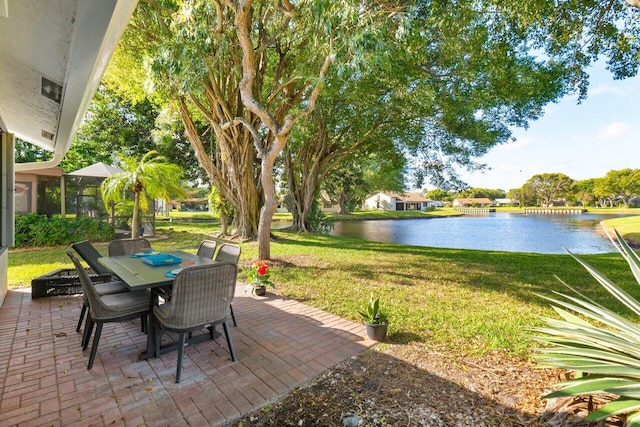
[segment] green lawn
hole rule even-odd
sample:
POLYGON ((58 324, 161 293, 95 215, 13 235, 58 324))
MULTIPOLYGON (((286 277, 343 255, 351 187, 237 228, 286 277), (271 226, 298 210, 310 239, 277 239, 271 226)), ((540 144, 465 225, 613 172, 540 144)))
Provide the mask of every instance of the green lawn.
POLYGON ((619 218, 610 219, 605 221, 606 225, 617 230, 627 239, 637 245, 640 245, 640 212, 638 212, 638 215, 629 217, 619 218))
MULTIPOLYGON (((582 268, 568 256, 432 248, 370 242, 330 236, 276 231, 272 247, 272 279, 276 284, 275 292, 359 322, 357 310, 365 304, 371 291, 379 296, 391 315, 390 340, 394 342, 428 341, 449 346, 452 350, 467 354, 480 354, 499 349, 515 355, 526 355, 532 344, 527 337, 527 328, 537 324, 539 315, 553 315, 548 304, 534 293, 549 294, 555 290, 563 290, 554 273, 584 293, 615 308, 620 309, 582 268)), ((65 254, 66 247, 15 251, 9 252, 9 280, 11 286, 28 286, 32 278, 56 268, 72 267, 65 254)), ((200 240, 210 237, 217 229, 217 223, 162 222, 158 224, 159 238, 152 243, 155 249, 162 250, 181 249, 195 252, 200 240)), ((640 297, 637 286, 626 264, 618 254, 602 254, 583 257, 635 296, 640 297)), ((256 242, 242 243, 242 249, 240 281, 246 279, 246 268, 257 255, 256 242)), ((106 245, 96 245, 102 253, 106 253, 106 245)))

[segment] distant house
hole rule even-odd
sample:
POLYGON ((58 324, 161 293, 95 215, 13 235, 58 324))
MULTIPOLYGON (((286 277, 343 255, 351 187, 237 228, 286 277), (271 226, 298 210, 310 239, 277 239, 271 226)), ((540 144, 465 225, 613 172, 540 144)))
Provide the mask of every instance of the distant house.
POLYGON ((335 202, 325 191, 321 191, 320 197, 318 201, 320 208, 322 212, 331 213, 336 213, 340 212, 340 207, 339 203, 335 202))
POLYGON ((47 168, 15 173, 14 198, 14 204, 15 214, 37 213, 50 215, 64 212, 64 204, 60 199, 60 189, 64 187, 64 181, 62 168, 47 168))
POLYGON ((513 200, 509 198, 496 198, 494 201, 495 206, 499 207, 502 206, 519 206, 519 202, 513 200))
POLYGON ((418 193, 414 193, 410 192, 406 193, 382 192, 378 192, 368 197, 364 202, 364 209, 371 210, 379 210, 402 211, 416 210, 423 211, 430 207, 435 207, 433 201, 424 197, 418 193))
POLYGON ((458 198, 453 201, 452 205, 455 207, 492 207, 492 201, 487 198, 458 198))

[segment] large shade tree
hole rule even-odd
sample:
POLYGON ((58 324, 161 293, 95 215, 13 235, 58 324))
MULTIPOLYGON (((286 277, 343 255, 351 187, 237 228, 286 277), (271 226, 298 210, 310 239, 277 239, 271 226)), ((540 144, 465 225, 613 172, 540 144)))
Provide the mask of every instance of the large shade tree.
POLYGON ((573 195, 576 201, 580 203, 584 207, 590 206, 594 203, 596 199, 595 194, 595 185, 596 179, 591 179, 579 180, 574 183, 574 193, 573 195))
MULTIPOLYGON (((417 187, 426 179, 441 187, 464 187, 453 166, 462 166, 473 170, 483 167, 474 160, 494 146, 509 141, 512 126, 524 126, 541 115, 543 105, 566 93, 564 64, 539 62, 526 50, 532 33, 523 29, 521 21, 496 20, 496 14, 487 13, 489 6, 458 10, 428 9, 421 1, 399 14, 390 30, 376 33, 376 44, 368 50, 368 59, 356 69, 332 68, 318 107, 301 131, 293 133, 284 155, 287 184, 291 192, 294 227, 299 230, 312 230, 305 218, 316 200, 318 185, 350 161, 356 155, 365 159, 373 153, 389 158, 399 153, 411 159, 411 174, 417 187)), ((392 190, 381 186, 373 190, 392 190)))
POLYGON ((411 107, 402 101, 402 86, 394 89, 380 79, 383 73, 370 72, 366 75, 343 80, 333 72, 316 110, 291 134, 289 143, 284 150, 284 180, 291 199, 291 208, 293 216, 293 229, 299 231, 314 231, 315 227, 307 218, 317 200, 321 184, 344 207, 345 200, 355 194, 346 188, 356 189, 353 184, 359 180, 366 187, 365 173, 378 175, 380 187, 366 190, 401 190, 404 184, 399 176, 404 170, 405 161, 400 141, 411 136, 416 130, 411 124, 411 118, 404 114, 411 107), (376 174, 379 169, 384 169, 386 176, 376 174), (388 165, 393 165, 393 170, 389 170, 388 165))
POLYGON ((625 168, 620 170, 610 170, 601 181, 602 186, 601 190, 610 195, 612 199, 621 201, 627 208, 632 197, 640 196, 640 169, 625 168))
POLYGON ((528 180, 523 186, 522 193, 534 193, 540 206, 552 206, 554 201, 568 198, 572 194, 574 181, 566 175, 561 173, 544 173, 535 175, 528 180))
POLYGON ((295 3, 287 2, 222 1, 218 2, 157 0, 142 3, 130 34, 124 37, 129 57, 139 59, 128 63, 151 63, 155 87, 171 100, 182 115, 188 137, 202 166, 221 195, 235 207, 234 217, 239 237, 248 238, 259 237, 259 257, 270 257, 269 234, 271 219, 276 207, 275 185, 273 175, 275 160, 287 143, 289 135, 295 124, 314 109, 328 70, 332 62, 343 64, 350 61, 359 61, 359 47, 375 40, 372 34, 387 26, 382 18, 396 12, 381 4, 363 8, 361 3, 347 0, 331 2, 304 1, 295 3), (258 209, 262 198, 264 203, 258 216, 258 209), (214 139, 204 140, 212 134, 214 139))
MULTIPOLYGON (((473 168, 479 166, 470 160, 495 144, 508 141, 510 126, 524 126, 541 113, 539 106, 577 88, 585 95, 587 77, 584 68, 602 54, 609 56, 611 69, 621 78, 636 72, 638 58, 637 11, 622 2, 601 3, 570 1, 559 3, 537 0, 523 8, 521 2, 480 2, 468 0, 454 3, 425 1, 385 3, 337 2, 200 1, 145 0, 133 25, 139 32, 128 39, 138 63, 151 63, 156 76, 155 87, 176 104, 201 164, 218 190, 235 207, 241 236, 254 236, 256 212, 263 191, 265 200, 260 223, 260 256, 268 257, 268 227, 275 204, 272 167, 296 123, 313 109, 328 71, 346 76, 365 75, 373 68, 395 68, 396 54, 404 50, 407 58, 432 81, 432 94, 425 90, 426 100, 437 100, 431 116, 421 116, 425 136, 415 148, 416 168, 437 179, 447 179, 451 165, 442 155, 473 168), (358 64, 358 74, 344 73, 347 65, 358 64)), ((423 80, 417 79, 405 88, 413 90, 421 86, 423 80)))

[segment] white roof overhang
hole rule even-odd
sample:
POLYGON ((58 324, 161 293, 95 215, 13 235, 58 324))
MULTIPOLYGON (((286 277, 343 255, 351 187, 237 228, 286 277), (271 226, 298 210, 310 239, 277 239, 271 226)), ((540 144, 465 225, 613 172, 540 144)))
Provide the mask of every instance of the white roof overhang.
POLYGON ((137 4, 137 0, 0 0, 0 129, 14 134, 21 139, 54 153, 53 159, 47 162, 15 164, 15 171, 38 169, 56 166, 68 150, 74 135, 81 122, 111 56, 137 4))

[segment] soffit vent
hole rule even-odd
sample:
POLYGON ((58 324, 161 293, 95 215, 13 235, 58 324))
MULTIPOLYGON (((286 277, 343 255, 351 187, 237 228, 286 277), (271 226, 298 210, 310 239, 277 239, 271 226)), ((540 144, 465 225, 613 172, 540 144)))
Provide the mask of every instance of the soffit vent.
POLYGON ((43 137, 49 140, 53 141, 54 137, 54 134, 50 132, 43 130, 41 132, 42 137, 43 137))
POLYGON ((42 85, 41 94, 49 98, 59 104, 61 103, 62 93, 62 86, 42 76, 42 85))

